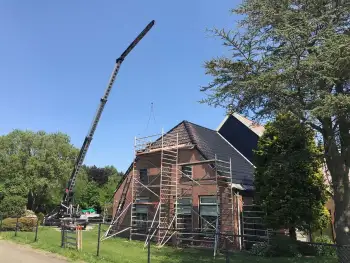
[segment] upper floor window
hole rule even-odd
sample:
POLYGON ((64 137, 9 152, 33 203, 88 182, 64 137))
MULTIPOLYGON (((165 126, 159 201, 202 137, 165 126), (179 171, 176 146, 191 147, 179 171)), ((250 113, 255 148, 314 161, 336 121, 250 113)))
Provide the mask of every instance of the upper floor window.
POLYGON ((188 177, 192 178, 193 174, 193 170, 192 168, 194 167, 190 166, 182 166, 181 168, 182 176, 187 177, 188 177))
POLYGON ((140 181, 144 184, 148 184, 148 170, 145 168, 143 168, 139 170, 140 176, 140 181))

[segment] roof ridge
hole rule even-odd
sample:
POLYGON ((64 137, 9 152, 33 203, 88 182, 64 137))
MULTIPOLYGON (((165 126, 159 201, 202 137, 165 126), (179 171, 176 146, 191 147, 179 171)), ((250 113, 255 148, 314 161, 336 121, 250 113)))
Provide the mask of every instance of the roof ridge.
POLYGON ((212 131, 216 132, 216 130, 209 128, 203 126, 189 121, 184 121, 188 123, 199 127, 202 128, 212 131))
POLYGON ((263 133, 265 129, 264 125, 262 125, 259 123, 255 121, 251 120, 248 118, 242 115, 237 113, 234 113, 230 115, 235 118, 257 135, 260 137, 263 133))
POLYGON ((164 136, 169 133, 176 129, 178 127, 183 123, 186 121, 184 120, 182 121, 176 125, 168 131, 164 133, 164 136))
POLYGON ((264 127, 264 125, 262 125, 259 123, 249 118, 244 115, 238 113, 234 113, 231 115, 236 116, 234 115, 239 116, 240 116, 240 117, 245 119, 252 123, 252 125, 256 126, 260 126, 264 127))
POLYGON ((189 136, 190 140, 192 144, 195 144, 194 136, 193 135, 188 126, 187 126, 189 122, 185 120, 183 121, 184 125, 186 131, 189 136))

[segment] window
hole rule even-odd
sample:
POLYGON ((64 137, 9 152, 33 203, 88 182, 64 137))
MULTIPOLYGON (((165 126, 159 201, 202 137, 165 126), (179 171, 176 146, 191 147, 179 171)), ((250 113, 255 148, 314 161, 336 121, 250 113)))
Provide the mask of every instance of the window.
POLYGON ((192 198, 179 198, 177 202, 177 227, 181 232, 185 232, 193 230, 192 229, 192 198))
POLYGON ((144 184, 148 184, 148 170, 146 169, 141 169, 139 170, 140 176, 140 181, 144 184))
POLYGON ((182 166, 181 170, 182 172, 182 176, 184 177, 188 177, 192 178, 192 166, 182 166))
POLYGON ((148 202, 150 198, 146 197, 139 197, 134 201, 136 201, 134 213, 135 218, 134 219, 135 224, 134 224, 138 229, 138 231, 144 230, 147 231, 148 210, 148 206, 142 203, 148 202), (136 203, 141 203, 139 204, 136 203))
POLYGON ((215 230, 216 222, 218 216, 217 205, 217 200, 216 196, 202 196, 204 197, 200 197, 200 214, 201 218, 200 222, 201 230, 204 232, 210 232, 215 230))
POLYGON ((179 198, 177 202, 177 210, 178 215, 191 215, 192 203, 192 199, 190 198, 179 198))

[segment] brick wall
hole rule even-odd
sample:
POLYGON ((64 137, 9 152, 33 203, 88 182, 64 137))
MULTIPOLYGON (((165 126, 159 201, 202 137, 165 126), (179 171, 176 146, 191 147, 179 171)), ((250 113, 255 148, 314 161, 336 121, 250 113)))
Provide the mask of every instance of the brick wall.
MULTIPOLYGON (((200 227, 199 207, 201 196, 216 196, 217 190, 215 175, 215 171, 211 168, 209 164, 193 165, 192 175, 194 180, 200 180, 198 185, 188 178, 179 176, 178 185, 178 196, 188 197, 192 197, 192 207, 195 212, 192 212, 192 226, 194 230, 200 227)), ((236 204, 242 205, 242 196, 234 197, 232 201, 233 203, 234 213, 233 218, 230 212, 232 208, 230 200, 231 193, 229 189, 223 185, 220 188, 220 210, 221 216, 220 229, 223 232, 239 235, 239 219, 240 215, 236 204)), ((150 187, 152 191, 159 195, 159 191, 160 177, 157 178, 160 172, 160 153, 156 154, 149 154, 141 156, 136 165, 136 169, 148 169, 148 181, 151 182, 150 187)), ((179 159, 178 163, 194 162, 202 159, 199 152, 195 149, 179 150, 179 159)), ((122 190, 127 180, 124 180, 114 197, 114 202, 113 211, 115 214, 116 208, 121 196, 122 190)), ((130 207, 121 218, 119 225, 130 226, 130 207)), ((150 202, 158 202, 159 198, 155 195, 146 189, 144 189, 141 195, 149 198, 150 202)), ((149 220, 152 220, 156 211, 157 205, 148 205, 148 216, 149 220)), ((127 199, 124 208, 131 203, 131 183, 127 195, 127 199)), ((175 206, 173 198, 170 203, 171 207, 175 206)), ((130 232, 124 232, 124 236, 128 236, 130 232)), ((132 176, 132 172, 126 176, 132 176)), ((241 212, 242 207, 240 207, 241 212)))

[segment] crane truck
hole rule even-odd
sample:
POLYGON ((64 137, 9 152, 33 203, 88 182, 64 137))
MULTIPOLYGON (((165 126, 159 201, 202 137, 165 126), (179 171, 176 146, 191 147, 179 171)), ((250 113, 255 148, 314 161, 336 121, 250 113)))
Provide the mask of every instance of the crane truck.
POLYGON ((73 226, 77 224, 81 225, 85 228, 88 223, 88 219, 81 214, 79 207, 74 205, 74 190, 77 177, 83 163, 99 121, 107 101, 120 67, 122 63, 127 56, 140 41, 150 30, 153 26, 155 22, 153 19, 144 29, 125 50, 118 59, 117 59, 106 89, 104 94, 100 101, 99 106, 95 115, 91 126, 86 137, 85 138, 80 150, 78 157, 76 159, 75 164, 66 188, 61 202, 52 212, 45 216, 44 221, 44 225, 57 225, 57 223, 61 226, 63 221, 73 226))

